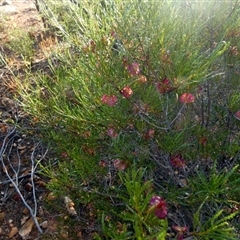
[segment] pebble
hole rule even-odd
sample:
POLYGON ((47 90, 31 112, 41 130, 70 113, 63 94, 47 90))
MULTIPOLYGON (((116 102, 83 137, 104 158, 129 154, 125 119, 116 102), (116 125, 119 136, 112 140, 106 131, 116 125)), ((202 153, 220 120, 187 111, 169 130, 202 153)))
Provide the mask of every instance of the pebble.
POLYGON ((17 227, 13 227, 10 232, 8 236, 10 239, 15 235, 18 233, 18 228, 17 227))
POLYGON ((48 226, 48 221, 43 221, 40 225, 42 228, 46 229, 48 226))
POLYGON ((10 218, 8 221, 9 224, 12 224, 13 222, 12 218, 11 220, 10 218))

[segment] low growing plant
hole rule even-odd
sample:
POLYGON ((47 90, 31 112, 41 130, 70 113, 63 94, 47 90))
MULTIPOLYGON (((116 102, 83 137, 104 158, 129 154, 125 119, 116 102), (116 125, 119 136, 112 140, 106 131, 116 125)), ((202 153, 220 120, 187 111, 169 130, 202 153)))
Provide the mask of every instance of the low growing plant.
POLYGON ((8 42, 7 47, 16 54, 23 60, 25 61, 29 61, 33 58, 34 52, 34 41, 26 31, 22 30, 14 29, 9 33, 11 37, 8 42))

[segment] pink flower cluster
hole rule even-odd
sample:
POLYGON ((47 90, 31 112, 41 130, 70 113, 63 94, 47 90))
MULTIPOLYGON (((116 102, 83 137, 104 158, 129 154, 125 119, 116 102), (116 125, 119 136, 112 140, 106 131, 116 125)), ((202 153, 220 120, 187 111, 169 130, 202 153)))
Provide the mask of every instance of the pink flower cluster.
POLYGON ((158 90, 161 94, 168 93, 174 90, 174 89, 171 85, 171 83, 169 79, 168 78, 164 78, 164 79, 158 82, 157 83, 157 88, 158 90))
POLYGON ((180 154, 178 154, 176 155, 171 157, 170 159, 170 163, 173 167, 180 168, 184 168, 186 165, 185 161, 180 154))
POLYGON ((101 99, 103 103, 104 103, 110 106, 114 106, 116 104, 118 100, 116 96, 114 95, 105 95, 107 94, 103 95, 101 99))
POLYGON ((137 80, 139 84, 141 84, 147 82, 147 80, 146 76, 140 74, 140 64, 136 62, 134 62, 130 64, 128 62, 127 58, 124 57, 122 61, 123 64, 129 75, 129 76, 133 77, 137 77, 137 80))
POLYGON ((153 196, 150 200, 150 207, 154 209, 154 213, 157 218, 161 219, 165 219, 167 216, 167 205, 166 203, 161 197, 157 196, 153 196))
MULTIPOLYGON (((101 101, 105 104, 111 106, 115 106, 118 101, 118 99, 116 95, 109 95, 105 94, 101 97, 101 101)), ((131 88, 128 86, 123 87, 120 91, 120 93, 124 98, 128 99, 132 96, 133 92, 131 88)))
POLYGON ((111 127, 107 130, 108 137, 109 135, 111 138, 115 138, 119 135, 118 134, 115 128, 111 127))
POLYGON ((189 93, 184 93, 180 96, 179 101, 186 104, 189 103, 193 103, 195 100, 195 96, 193 94, 189 93))
POLYGON ((128 86, 125 86, 124 88, 120 90, 121 95, 125 98, 128 99, 130 98, 133 93, 132 89, 128 86))
POLYGON ((130 76, 136 76, 140 74, 140 67, 139 63, 135 62, 131 63, 133 64, 128 64, 126 67, 127 70, 130 76))

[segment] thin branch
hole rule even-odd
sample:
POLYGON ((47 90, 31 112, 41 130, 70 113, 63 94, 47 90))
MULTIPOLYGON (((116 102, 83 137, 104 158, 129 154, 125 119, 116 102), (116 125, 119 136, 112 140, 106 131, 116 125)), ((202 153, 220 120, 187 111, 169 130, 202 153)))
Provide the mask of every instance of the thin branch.
MULTIPOLYGON (((4 161, 4 155, 8 149, 9 145, 13 140, 16 135, 15 135, 11 137, 11 135, 15 133, 16 129, 16 124, 6 135, 3 140, 2 145, 0 151, 0 159, 3 169, 9 180, 4 182, 1 182, 1 184, 6 183, 8 182, 12 184, 19 195, 22 201, 29 211, 37 228, 39 232, 39 233, 43 233, 42 229, 41 229, 37 219, 36 217, 37 211, 37 203, 35 187, 34 180, 34 174, 36 173, 36 169, 39 163, 43 160, 46 155, 48 151, 48 148, 45 152, 41 157, 41 159, 35 163, 35 158, 36 150, 40 143, 39 143, 35 146, 33 151, 31 155, 31 171, 30 175, 31 177, 32 191, 34 203, 34 209, 31 208, 29 204, 25 201, 24 197, 19 188, 18 184, 18 180, 22 178, 28 176, 26 175, 22 176, 18 176, 20 171, 21 161, 19 153, 17 153, 18 157, 18 165, 17 170, 15 169, 10 160, 9 156, 10 154, 9 153, 7 157, 6 155, 7 162, 11 169, 14 173, 15 177, 13 178, 11 177, 8 169, 7 166, 4 161)), ((8 151, 10 153, 12 150, 12 145, 11 145, 8 151)))

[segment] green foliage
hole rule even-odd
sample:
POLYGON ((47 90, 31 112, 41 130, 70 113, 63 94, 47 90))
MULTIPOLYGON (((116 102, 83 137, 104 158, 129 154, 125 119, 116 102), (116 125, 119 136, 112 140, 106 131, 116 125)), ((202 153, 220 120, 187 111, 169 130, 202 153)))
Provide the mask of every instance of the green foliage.
POLYGON ((28 32, 21 30, 14 30, 9 34, 11 34, 11 38, 8 44, 7 45, 12 51, 20 56, 23 60, 30 61, 32 58, 34 54, 34 42, 33 40, 28 33, 28 32))
MULTIPOLYGON (((234 228, 230 227, 229 224, 229 220, 230 220, 235 217, 239 214, 239 212, 235 212, 226 216, 222 216, 223 214, 223 210, 219 210, 212 216, 203 224, 201 224, 201 219, 200 221, 201 216, 200 212, 202 208, 205 203, 205 200, 200 206, 198 210, 194 215, 194 223, 197 227, 194 228, 198 231, 197 232, 193 232, 192 235, 197 237, 197 239, 233 239, 231 240, 236 239, 236 236, 234 232, 234 228)), ((206 197, 206 201, 207 199, 209 197, 206 197)))
POLYGON ((121 220, 125 223, 122 227, 123 228, 121 234, 119 235, 118 227, 114 227, 113 223, 108 223, 108 227, 103 221, 104 230, 104 234, 111 239, 151 239, 154 237, 157 239, 165 239, 167 232, 168 223, 167 223, 166 219, 160 220, 155 216, 154 216, 149 208, 149 201, 152 196, 151 185, 150 180, 144 183, 142 182, 145 174, 145 170, 132 168, 125 173, 120 173, 120 179, 124 186, 126 191, 124 195, 119 196, 124 204, 126 204, 125 210, 119 214, 121 220))
POLYGON ((197 172, 197 176, 194 176, 191 182, 191 187, 194 194, 192 197, 192 201, 197 202, 202 202, 206 198, 208 199, 204 201, 224 202, 226 203, 228 199, 232 200, 235 199, 239 199, 239 187, 240 180, 238 176, 239 165, 237 165, 230 170, 225 169, 224 171, 218 172, 215 165, 208 176, 202 172, 197 172))
POLYGON ((223 239, 228 235, 232 239, 237 239, 238 230, 234 221, 238 213, 224 213, 223 206, 230 209, 231 202, 239 203, 239 132, 239 119, 235 116, 239 108, 239 31, 239 7, 238 3, 220 2, 150 1, 81 1, 79 5, 71 2, 67 5, 53 1, 47 2, 47 7, 41 6, 48 20, 63 38, 62 46, 54 55, 61 63, 57 66, 51 61, 52 71, 50 75, 30 74, 19 86, 23 108, 32 116, 37 119, 42 136, 49 141, 58 153, 59 167, 43 166, 44 171, 51 179, 49 187, 57 196, 68 195, 78 204, 92 204, 96 210, 95 222, 101 223, 102 229, 98 231, 99 237, 111 239, 162 239, 166 237, 195 236, 204 239, 223 239), (159 220, 154 214, 153 208, 149 207, 149 201, 154 194, 167 198, 169 217, 159 220), (175 233, 171 230, 166 234, 166 230, 173 225, 183 226, 187 225, 190 229, 175 233), (177 214, 181 210, 185 214, 177 214))

